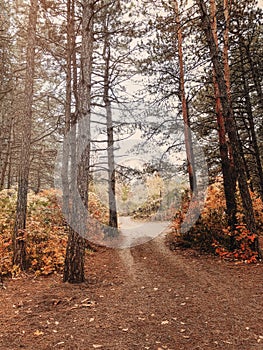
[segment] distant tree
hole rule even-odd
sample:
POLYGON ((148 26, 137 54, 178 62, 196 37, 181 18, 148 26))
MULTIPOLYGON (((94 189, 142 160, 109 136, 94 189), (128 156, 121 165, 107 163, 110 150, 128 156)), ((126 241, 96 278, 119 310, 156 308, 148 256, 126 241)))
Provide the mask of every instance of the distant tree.
POLYGON ((111 53, 110 38, 111 34, 109 31, 109 23, 111 19, 111 15, 112 7, 109 12, 105 13, 103 28, 104 39, 102 56, 104 61, 103 86, 103 100, 105 107, 106 112, 107 144, 108 175, 108 182, 109 204, 109 226, 114 228, 118 228, 118 217, 117 213, 116 192, 116 177, 115 170, 114 147, 114 135, 112 113, 112 105, 110 93, 111 85, 111 57, 111 53))
POLYGON ((0 188, 1 191, 3 189, 8 168, 8 164, 10 159, 11 148, 12 140, 11 141, 14 121, 14 117, 8 117, 9 106, 10 104, 9 100, 13 89, 12 85, 11 56, 12 44, 9 39, 10 23, 10 6, 2 2, 0 5, 1 16, 0 19, 0 61, 0 121, 1 125, 0 134, 0 188))
POLYGON ((96 49, 94 61, 94 68, 93 91, 94 99, 93 103, 95 115, 96 113, 96 107, 100 108, 101 114, 105 114, 105 119, 102 118, 100 123, 101 133, 105 136, 105 140, 107 156, 104 167, 107 172, 109 213, 109 225, 114 230, 108 230, 108 235, 114 235, 118 234, 117 228, 118 226, 118 218, 116 196, 116 174, 115 149, 123 131, 129 129, 127 119, 123 123, 118 116, 114 119, 114 112, 119 116, 121 107, 125 111, 126 107, 130 101, 130 97, 124 93, 125 89, 123 85, 133 74, 131 67, 132 61, 130 56, 131 52, 130 44, 136 34, 134 28, 134 24, 129 20, 123 18, 129 6, 125 1, 110 1, 98 2, 95 20, 96 20, 95 27, 96 49))
POLYGON ((13 263, 18 266, 23 270, 27 268, 26 251, 26 241, 25 234, 26 222, 27 204, 28 184, 30 164, 31 138, 32 121, 33 93, 34 82, 35 60, 36 32, 38 5, 38 0, 31 0, 30 5, 30 9, 28 22, 27 37, 26 71, 24 94, 23 117, 22 132, 19 173, 18 182, 18 192, 16 214, 15 224, 13 236, 13 251, 14 249, 13 263))

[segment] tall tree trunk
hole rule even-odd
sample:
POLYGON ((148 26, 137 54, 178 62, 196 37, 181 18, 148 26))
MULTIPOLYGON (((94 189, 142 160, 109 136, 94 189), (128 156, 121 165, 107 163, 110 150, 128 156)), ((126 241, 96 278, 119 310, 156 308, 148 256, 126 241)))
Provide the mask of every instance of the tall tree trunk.
MULTIPOLYGON (((1 169, 0 186, 0 191, 4 188, 8 166, 9 161, 10 157, 12 140, 13 120, 12 116, 9 121, 9 123, 7 133, 7 146, 5 155, 2 155, 4 159, 1 165, 1 169)), ((2 159, 1 160, 2 162, 2 159)))
POLYGON ((250 46, 248 45, 244 42, 244 46, 246 51, 246 55, 249 63, 252 74, 253 79, 255 88, 257 92, 259 100, 258 100, 262 110, 263 108, 263 97, 261 84, 260 79, 260 74, 257 70, 253 61, 250 50, 250 46))
POLYGON ((223 1, 224 9, 224 17, 225 21, 224 36, 223 34, 224 40, 223 53, 224 73, 225 78, 227 93, 229 102, 230 104, 232 100, 231 95, 231 86, 230 71, 228 55, 229 51, 229 30, 230 20, 229 9, 231 5, 231 0, 225 0, 223 1))
POLYGON ((112 227, 117 228, 118 226, 117 205, 116 202, 116 179, 115 172, 114 149, 113 127, 112 122, 112 114, 111 105, 109 101, 106 101, 107 128, 107 143, 108 165, 108 171, 109 177, 108 175, 109 187, 108 185, 109 191, 109 226, 112 227))
MULTIPOLYGON (((236 223, 236 212, 237 210, 235 193, 236 191, 236 186, 234 174, 231 166, 231 162, 229 156, 229 147, 232 147, 227 144, 225 124, 221 103, 218 82, 217 82, 215 69, 213 67, 213 80, 215 99, 216 103, 215 105, 217 120, 219 140, 219 145, 221 161, 223 177, 224 190, 226 201, 227 212, 228 218, 228 225, 233 228, 236 223)), ((217 13, 215 0, 210 0, 210 5, 211 27, 216 48, 217 53, 218 55, 218 43, 217 26, 217 22, 216 13, 217 13)), ((228 93, 230 97, 230 86, 228 82, 228 93)), ((227 58, 228 53, 225 53, 227 58)), ((225 74, 229 76, 229 73, 225 74)), ((226 46, 224 46, 225 51, 226 46)))
MULTIPOLYGON (((110 86, 110 76, 109 78, 110 70, 110 62, 111 56, 109 39, 109 35, 107 27, 107 14, 105 20, 104 33, 105 36, 103 53, 104 65, 104 87, 103 100, 105 105, 106 113, 107 135, 107 150, 108 172, 108 187, 109 209, 109 226, 114 228, 118 228, 117 206, 116 201, 116 181, 115 170, 114 147, 114 135, 113 130, 112 111, 110 98, 109 94, 110 86)), ((113 236, 118 232, 115 230, 110 230, 110 235, 113 236)))
POLYGON ((249 92, 249 87, 245 72, 244 66, 243 66, 242 62, 244 62, 244 56, 243 51, 241 46, 239 46, 240 57, 241 65, 241 74, 242 78, 243 88, 245 99, 245 106, 247 114, 249 125, 249 130, 251 135, 252 145, 254 153, 256 164, 257 173, 259 181, 259 192, 262 199, 263 201, 263 173, 261 161, 260 156, 259 146, 258 145, 256 132, 254 122, 253 114, 252 105, 249 92))
MULTIPOLYGON (((71 153, 75 153, 76 146, 77 146, 77 152, 81 152, 82 146, 82 135, 84 140, 89 141, 85 145, 85 151, 78 157, 77 153, 76 159, 81 158, 80 164, 76 164, 75 160, 71 158, 71 180, 74 186, 75 180, 78 184, 81 199, 88 210, 88 197, 89 175, 90 149, 90 125, 91 91, 92 53, 93 55, 93 17, 94 13, 93 0, 82 0, 82 7, 83 11, 82 20, 82 35, 81 58, 80 97, 80 108, 79 115, 83 123, 84 129, 78 129, 78 144, 72 145, 71 149, 71 153)), ((85 238, 78 232, 70 227, 64 269, 63 282, 80 283, 85 280, 84 264, 85 260, 85 238)), ((76 221, 81 221, 86 228, 87 218, 87 211, 83 218, 81 216, 83 212, 78 208, 77 201, 73 200, 73 206, 72 215, 74 215, 76 221)), ((74 192, 78 188, 73 188, 74 192)), ((70 139, 75 140, 74 137, 70 139)))
POLYGON ((82 140, 81 134, 84 133, 84 139, 88 139, 89 141, 84 151, 81 156, 81 163, 79 164, 78 181, 79 192, 84 203, 88 208, 88 189, 90 168, 90 127, 91 105, 91 79, 92 65, 93 43, 93 17, 94 13, 93 4, 93 0, 83 0, 83 12, 82 44, 81 55, 80 100, 80 111, 79 116, 84 122, 85 126, 85 130, 79 130, 79 135, 78 139, 80 143, 80 149, 82 140))
POLYGON ((26 60, 27 66, 26 65, 25 88, 24 95, 25 97, 23 113, 22 136, 18 184, 18 193, 16 213, 15 224, 13 235, 13 247, 14 251, 13 260, 13 264, 18 266, 23 270, 25 270, 27 266, 26 255, 26 249, 25 230, 26 226, 27 204, 28 184, 30 161, 31 139, 32 114, 33 96, 35 60, 36 30, 38 7, 38 0, 31 0, 30 5, 30 9, 28 25, 27 48, 26 60))
MULTIPOLYGON (((204 0, 196 0, 200 11, 202 27, 204 31, 209 49, 212 62, 215 71, 219 89, 222 108, 225 122, 225 126, 233 151, 233 157, 235 166, 238 171, 238 181, 242 202, 246 224, 249 231, 257 234, 254 213, 251 199, 248 187, 245 168, 245 165, 241 156, 242 154, 238 140, 237 130, 231 104, 229 98, 225 80, 224 67, 220 59, 213 35, 210 20, 204 0)), ((261 251, 259 245, 258 237, 257 236, 252 247, 261 257, 261 251)))
POLYGON ((10 189, 12 185, 12 159, 13 161, 12 152, 12 148, 11 148, 8 161, 8 167, 7 182, 7 188, 10 189))
MULTIPOLYGON (((74 33, 73 20, 74 22, 74 13, 72 13, 72 0, 67 0, 67 35, 66 58, 66 89, 65 112, 65 118, 64 137, 70 132, 71 112, 72 88, 72 38, 75 34, 74 33)), ((69 138, 65 138, 63 145, 62 173, 63 200, 63 213, 66 213, 66 215, 69 215, 69 198, 70 194, 69 183, 69 159, 70 149, 69 138)))
POLYGON ((183 53, 183 43, 182 30, 180 16, 179 12, 178 1, 174 0, 174 7, 175 17, 177 28, 176 27, 177 34, 178 54, 180 74, 180 98, 182 106, 182 110, 184 125, 184 135, 186 152, 187 162, 187 167, 188 173, 191 192, 193 193, 197 191, 197 183, 195 167, 192 139, 190 127, 189 116, 188 112, 186 96, 185 91, 185 85, 183 53))

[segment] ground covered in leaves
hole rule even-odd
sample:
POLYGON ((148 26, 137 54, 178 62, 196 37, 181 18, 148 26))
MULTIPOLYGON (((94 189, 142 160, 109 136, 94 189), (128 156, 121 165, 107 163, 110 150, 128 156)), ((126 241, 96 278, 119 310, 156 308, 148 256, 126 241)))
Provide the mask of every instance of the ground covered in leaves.
POLYGON ((171 251, 165 246, 163 237, 159 237, 155 240, 130 249, 117 250, 101 248, 97 252, 88 254, 86 268, 87 282, 79 285, 62 284, 60 275, 54 275, 33 277, 29 275, 14 279, 4 279, 4 289, 0 289, 0 349, 70 349, 74 350, 111 349, 121 350, 144 349, 159 350, 163 349, 178 350, 182 349, 189 350, 199 349, 208 350, 218 349, 231 350, 259 350, 263 348, 263 278, 263 264, 244 264, 224 261, 217 257, 201 256, 192 251, 171 251))

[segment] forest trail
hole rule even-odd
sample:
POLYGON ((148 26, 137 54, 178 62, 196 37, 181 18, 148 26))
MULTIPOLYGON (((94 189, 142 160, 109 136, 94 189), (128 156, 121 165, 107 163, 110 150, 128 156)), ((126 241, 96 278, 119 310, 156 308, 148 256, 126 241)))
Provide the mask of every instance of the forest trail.
POLYGON ((6 289, 1 291, 0 332, 0 349, 74 349, 89 350, 96 349, 111 350, 141 350, 145 349, 158 350, 211 350, 215 349, 234 350, 263 350, 263 305, 262 264, 254 265, 235 264, 207 256, 202 256, 190 251, 180 251, 172 252, 164 245, 164 234, 144 244, 124 249, 112 249, 100 248, 98 252, 90 254, 87 259, 87 283, 80 285, 63 284, 60 276, 51 276, 34 279, 29 276, 23 279, 6 281, 6 289))
POLYGON ((132 247, 141 244, 145 243, 157 237, 168 228, 170 223, 167 221, 137 221, 133 220, 130 216, 121 216, 119 219, 122 241, 121 247, 126 248, 132 247))

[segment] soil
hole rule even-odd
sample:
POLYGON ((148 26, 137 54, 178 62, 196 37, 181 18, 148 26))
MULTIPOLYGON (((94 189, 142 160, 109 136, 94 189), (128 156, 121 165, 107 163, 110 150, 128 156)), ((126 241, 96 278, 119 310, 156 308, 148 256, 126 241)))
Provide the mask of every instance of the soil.
POLYGON ((86 274, 87 278, 85 284, 73 285, 62 283, 62 276, 56 275, 35 278, 29 275, 14 279, 5 279, 4 289, 0 289, 0 349, 62 349, 83 350, 102 349, 131 350, 135 349, 168 350, 211 350, 215 349, 234 350, 263 350, 263 264, 246 265, 228 262, 209 256, 201 256, 193 251, 171 251, 165 246, 163 235, 153 240, 132 248, 121 249, 99 248, 97 252, 91 253, 87 256, 86 274))

